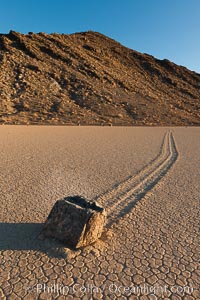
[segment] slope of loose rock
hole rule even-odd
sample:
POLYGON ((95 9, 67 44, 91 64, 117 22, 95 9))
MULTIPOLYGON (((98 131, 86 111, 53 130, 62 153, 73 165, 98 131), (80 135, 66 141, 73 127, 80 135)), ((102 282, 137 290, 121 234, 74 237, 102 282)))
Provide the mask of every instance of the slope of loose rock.
POLYGON ((199 101, 200 97, 200 75, 165 59, 159 60, 147 54, 143 54, 127 48, 115 41, 99 33, 91 31, 67 35, 61 34, 30 33, 25 35, 10 30, 10 34, 0 34, 0 122, 11 124, 89 124, 138 125, 200 125, 199 111, 200 105, 199 101))

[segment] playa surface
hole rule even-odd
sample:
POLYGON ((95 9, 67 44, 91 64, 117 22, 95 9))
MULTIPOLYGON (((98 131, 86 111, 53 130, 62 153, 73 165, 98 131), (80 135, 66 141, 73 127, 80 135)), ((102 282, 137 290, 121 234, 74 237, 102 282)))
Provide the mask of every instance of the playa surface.
POLYGON ((0 216, 0 299, 189 299, 199 299, 199 242, 198 238, 199 222, 199 182, 200 174, 199 153, 200 145, 200 128, 190 128, 100 127, 0 126, 0 149, 1 153, 0 174, 1 205, 0 216), (61 243, 52 240, 38 241, 37 236, 54 203, 63 197, 78 194, 90 199, 96 199, 108 209, 108 222, 105 232, 100 240, 93 245, 75 251, 64 247, 61 243))

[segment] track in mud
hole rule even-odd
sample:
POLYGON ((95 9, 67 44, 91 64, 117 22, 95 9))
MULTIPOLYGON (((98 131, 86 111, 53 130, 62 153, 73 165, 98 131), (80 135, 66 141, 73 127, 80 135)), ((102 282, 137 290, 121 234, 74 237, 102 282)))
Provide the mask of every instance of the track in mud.
POLYGON ((175 162, 178 156, 178 153, 175 142, 172 132, 168 131, 165 135, 159 152, 157 156, 146 166, 140 171, 136 175, 130 176, 124 181, 120 183, 116 186, 104 194, 99 196, 96 201, 107 209, 108 217, 108 221, 107 226, 110 226, 116 220, 122 217, 134 206, 136 202, 144 197, 146 193, 150 191, 163 177, 175 162))

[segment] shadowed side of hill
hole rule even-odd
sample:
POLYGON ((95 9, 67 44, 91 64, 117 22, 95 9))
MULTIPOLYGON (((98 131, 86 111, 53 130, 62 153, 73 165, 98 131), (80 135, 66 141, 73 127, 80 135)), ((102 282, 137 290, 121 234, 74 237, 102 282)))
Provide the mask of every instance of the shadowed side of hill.
POLYGON ((12 31, 8 34, 0 34, 0 123, 11 124, 70 124, 97 125, 101 124, 118 125, 200 125, 200 75, 165 59, 160 61, 152 56, 134 51, 99 33, 90 31, 68 35, 60 34, 30 33, 25 35, 12 31))

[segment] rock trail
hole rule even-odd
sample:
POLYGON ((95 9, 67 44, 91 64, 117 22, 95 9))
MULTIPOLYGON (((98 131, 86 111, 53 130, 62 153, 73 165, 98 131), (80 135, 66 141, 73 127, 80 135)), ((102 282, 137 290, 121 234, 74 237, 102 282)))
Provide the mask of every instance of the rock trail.
POLYGON ((173 135, 171 131, 167 131, 165 135, 162 142, 160 150, 157 156, 139 172, 136 175, 130 176, 124 181, 120 183, 112 189, 103 194, 96 199, 100 204, 107 207, 108 215, 108 222, 107 226, 111 225, 115 221, 119 218, 124 216, 135 204, 139 200, 149 191, 150 191, 155 184, 163 177, 177 159, 178 153, 173 135))

